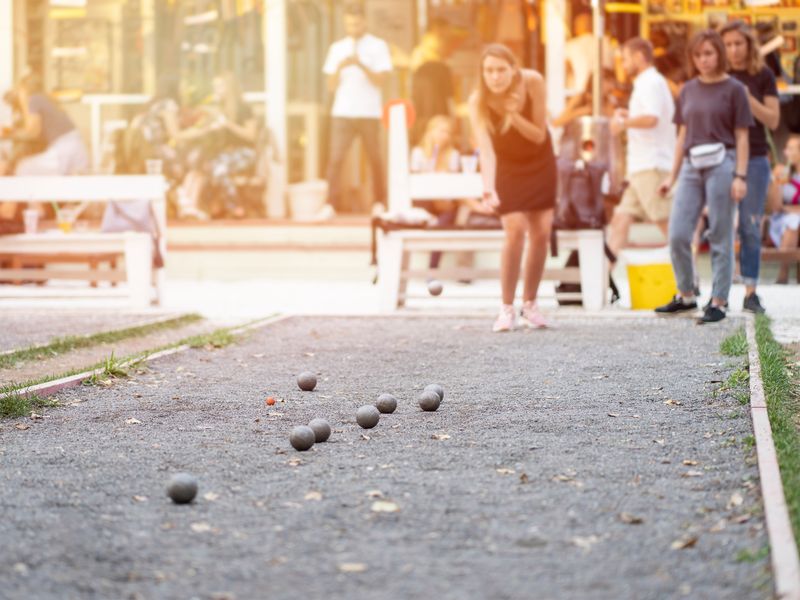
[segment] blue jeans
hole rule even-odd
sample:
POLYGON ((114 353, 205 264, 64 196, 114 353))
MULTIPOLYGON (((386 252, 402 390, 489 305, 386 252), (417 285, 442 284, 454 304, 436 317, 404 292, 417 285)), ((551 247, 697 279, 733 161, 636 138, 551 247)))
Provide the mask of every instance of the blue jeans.
POLYGON ((715 167, 700 170, 694 169, 686 158, 681 168, 669 223, 669 238, 671 259, 679 290, 683 292, 692 291, 694 284, 694 269, 691 244, 694 232, 704 206, 708 206, 709 230, 713 278, 712 297, 727 300, 732 282, 734 258, 733 245, 734 221, 736 206, 731 196, 734 166, 734 153, 730 150, 721 164, 715 167))
POLYGON ((739 205, 739 214, 738 233, 740 241, 740 261, 742 280, 746 286, 756 286, 759 278, 761 247, 761 227, 771 175, 770 163, 766 156, 757 156, 749 159, 747 174, 747 194, 739 205))

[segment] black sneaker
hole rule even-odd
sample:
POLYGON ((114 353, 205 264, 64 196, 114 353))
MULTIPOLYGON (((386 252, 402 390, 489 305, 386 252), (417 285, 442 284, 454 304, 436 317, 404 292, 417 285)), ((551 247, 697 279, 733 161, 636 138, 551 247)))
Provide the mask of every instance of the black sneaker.
MULTIPOLYGON (((711 306, 713 300, 714 299, 710 298, 709 299, 705 305, 703 305, 702 310, 705 311, 711 306)), ((729 305, 728 301, 726 301, 723 306, 724 309, 728 309, 729 305)))
POLYGON ((717 322, 723 320, 726 316, 725 312, 722 308, 715 306, 711 305, 706 308, 704 312, 703 316, 698 319, 698 324, 712 323, 717 322))
POLYGON ((756 293, 752 293, 744 298, 743 306, 743 310, 758 314, 762 314, 765 313, 765 308, 761 305, 760 300, 756 293))
POLYGON ((689 303, 684 303, 682 299, 679 295, 675 295, 671 301, 667 304, 656 308, 654 312, 661 314, 673 314, 685 311, 696 310, 697 306, 696 300, 689 303))

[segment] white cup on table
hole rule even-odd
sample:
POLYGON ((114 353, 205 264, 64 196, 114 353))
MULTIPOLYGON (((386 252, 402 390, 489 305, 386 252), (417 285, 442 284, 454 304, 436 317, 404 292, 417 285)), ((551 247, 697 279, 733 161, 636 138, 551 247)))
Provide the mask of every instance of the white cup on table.
POLYGON ((477 172, 478 166, 478 157, 473 154, 465 154, 460 156, 461 171, 467 173, 472 173, 477 172))
POLYGON ((39 211, 35 209, 25 209, 23 212, 24 228, 25 234, 36 234, 38 231, 39 211))

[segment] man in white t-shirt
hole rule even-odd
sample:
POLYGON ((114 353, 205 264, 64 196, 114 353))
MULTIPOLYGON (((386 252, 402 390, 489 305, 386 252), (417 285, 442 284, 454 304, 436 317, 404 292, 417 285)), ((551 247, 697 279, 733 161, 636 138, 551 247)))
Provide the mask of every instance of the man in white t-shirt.
POLYGON ((672 121, 675 108, 673 99, 666 80, 653 66, 653 48, 650 42, 641 38, 633 38, 624 44, 622 54, 622 64, 628 74, 634 78, 633 89, 628 110, 618 108, 610 124, 611 135, 620 135, 627 131, 627 187, 611 221, 608 244, 614 256, 627 244, 630 226, 635 221, 643 221, 657 224, 666 236, 672 198, 659 195, 659 187, 671 171, 677 135, 672 121))
POLYGON ((355 3, 345 6, 344 25, 346 37, 332 44, 329 49, 323 71, 327 75, 328 89, 335 95, 331 113, 330 152, 327 176, 329 187, 327 203, 320 213, 319 219, 332 218, 337 207, 341 207, 341 177, 342 165, 347 153, 355 138, 360 136, 368 158, 372 175, 375 204, 384 203, 386 192, 380 146, 380 122, 383 106, 381 88, 387 75, 392 69, 391 57, 387 43, 383 40, 367 33, 366 20, 362 4, 355 3))

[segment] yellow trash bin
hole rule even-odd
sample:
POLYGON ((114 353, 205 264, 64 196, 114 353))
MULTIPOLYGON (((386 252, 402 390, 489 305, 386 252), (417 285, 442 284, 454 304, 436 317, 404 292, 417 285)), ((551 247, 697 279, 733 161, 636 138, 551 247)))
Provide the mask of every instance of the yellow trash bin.
POLYGON ((669 302, 678 290, 671 263, 656 263, 654 264, 627 264, 627 271, 631 302, 631 308, 637 310, 653 309, 669 302))

